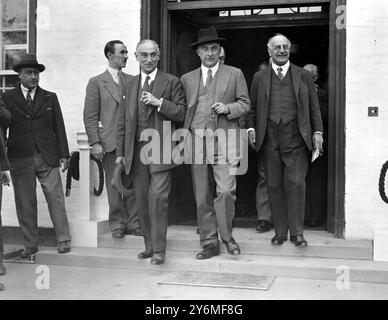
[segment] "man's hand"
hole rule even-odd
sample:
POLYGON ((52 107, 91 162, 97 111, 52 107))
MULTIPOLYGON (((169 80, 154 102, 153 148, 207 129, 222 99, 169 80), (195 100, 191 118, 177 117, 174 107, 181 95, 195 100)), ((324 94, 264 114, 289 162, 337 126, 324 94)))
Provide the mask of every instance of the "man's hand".
POLYGON ((218 114, 229 114, 230 112, 228 107, 224 104, 220 102, 218 102, 214 104, 210 107, 218 114))
POLYGON ((67 170, 69 166, 69 159, 67 158, 62 158, 59 160, 60 164, 60 168, 62 169, 62 173, 63 172, 67 170))
POLYGON ((121 163, 125 164, 125 158, 122 156, 118 156, 117 158, 116 156, 115 164, 117 165, 121 163))
POLYGON ((253 149, 255 149, 256 137, 255 129, 250 129, 252 130, 249 130, 248 134, 248 138, 249 146, 253 149))
POLYGON ((158 98, 154 97, 152 93, 145 91, 143 91, 141 95, 141 96, 140 100, 146 104, 147 105, 151 105, 155 107, 160 107, 161 103, 161 99, 156 99, 158 98))
POLYGON ((91 154, 95 156, 97 159, 102 160, 103 156, 105 155, 105 151, 101 143, 96 143, 92 145, 91 154))
POLYGON ((321 156, 323 153, 323 138, 322 134, 318 133, 314 133, 313 138, 313 147, 318 149, 321 156))

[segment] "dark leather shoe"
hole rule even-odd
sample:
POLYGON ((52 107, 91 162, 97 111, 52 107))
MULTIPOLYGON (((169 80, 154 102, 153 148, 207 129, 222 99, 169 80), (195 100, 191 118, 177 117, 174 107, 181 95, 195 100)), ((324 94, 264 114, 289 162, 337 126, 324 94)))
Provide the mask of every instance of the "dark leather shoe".
POLYGON ((38 248, 37 247, 33 247, 31 248, 25 248, 21 254, 20 255, 21 258, 24 259, 28 259, 37 252, 38 252, 38 248))
POLYGON ((276 245, 281 245, 285 242, 283 241, 287 241, 287 236, 285 235, 280 235, 276 234, 271 240, 271 244, 276 245))
POLYGON ((2 276, 6 274, 6 268, 1 262, 0 264, 0 276, 2 276))
POLYGON ((203 250, 196 255, 196 258, 201 260, 206 259, 208 259, 214 256, 216 256, 220 254, 220 249, 218 245, 210 244, 203 248, 203 250))
POLYGON ((123 230, 121 229, 117 229, 113 231, 112 232, 112 237, 115 238, 123 238, 125 235, 123 230))
POLYGON ((306 247, 308 244, 304 237, 301 235, 297 236, 290 236, 290 241, 296 245, 294 246, 306 247))
POLYGON ((256 231, 260 233, 263 233, 268 231, 271 230, 272 226, 269 222, 264 220, 260 220, 256 228, 256 231))
POLYGON ((150 250, 146 249, 145 251, 139 253, 138 256, 139 259, 145 259, 149 258, 153 256, 153 252, 150 250))
POLYGON ((62 241, 64 242, 59 242, 58 245, 58 253, 62 254, 67 253, 71 251, 71 248, 70 241, 62 241))
POLYGON ((152 256, 151 260, 151 264, 158 265, 163 264, 165 260, 165 253, 161 252, 159 253, 154 253, 152 256))
POLYGON ((239 247, 235 240, 234 241, 233 237, 228 241, 222 241, 225 245, 228 253, 232 255, 239 255, 241 252, 239 247))
POLYGON ((126 229, 126 230, 125 234, 137 236, 143 236, 143 233, 140 228, 135 228, 137 229, 126 229))

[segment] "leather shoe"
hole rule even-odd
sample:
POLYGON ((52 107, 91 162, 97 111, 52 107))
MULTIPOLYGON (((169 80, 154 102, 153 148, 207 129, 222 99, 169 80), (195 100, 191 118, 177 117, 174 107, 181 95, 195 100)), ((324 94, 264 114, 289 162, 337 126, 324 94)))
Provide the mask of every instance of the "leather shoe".
POLYGON ((146 249, 145 251, 139 253, 138 256, 139 259, 145 259, 149 258, 153 256, 153 252, 150 250, 146 249))
POLYGON ((123 238, 125 235, 123 230, 121 229, 117 229, 113 231, 112 232, 112 237, 115 238, 123 238))
POLYGON ((23 259, 27 259, 29 258, 37 252, 38 252, 38 248, 36 247, 33 247, 29 248, 25 248, 21 254, 20 255, 21 258, 23 259))
POLYGON ((271 230, 272 226, 271 225, 268 221, 264 220, 260 220, 256 228, 256 231, 260 233, 263 233, 268 231, 271 230))
POLYGON ((59 242, 58 245, 58 253, 63 254, 63 253, 67 253, 71 251, 70 241, 62 241, 64 242, 59 242))
POLYGON ((6 274, 6 268, 1 262, 0 264, 0 276, 2 276, 6 274))
POLYGON ((271 244, 276 245, 281 245, 285 242, 283 241, 287 241, 287 237, 286 235, 282 235, 276 234, 271 240, 271 244))
POLYGON ((151 264, 158 265, 163 264, 165 260, 165 253, 163 252, 159 252, 161 253, 154 253, 152 256, 151 260, 151 264))
POLYGON ((240 249, 238 245, 234 239, 233 237, 228 241, 226 241, 222 240, 222 241, 225 245, 228 253, 232 255, 239 255, 241 253, 240 249))
POLYGON ((137 236, 143 236, 143 233, 140 228, 135 228, 137 229, 126 229, 125 234, 137 236))
POLYGON ((196 258, 201 260, 206 259, 208 259, 214 256, 216 256, 220 254, 220 249, 218 245, 213 244, 209 244, 203 248, 203 250, 196 255, 196 258))
POLYGON ((290 236, 290 241, 296 245, 294 246, 297 246, 306 247, 308 244, 304 237, 302 236, 304 235, 300 235, 298 236, 290 236))

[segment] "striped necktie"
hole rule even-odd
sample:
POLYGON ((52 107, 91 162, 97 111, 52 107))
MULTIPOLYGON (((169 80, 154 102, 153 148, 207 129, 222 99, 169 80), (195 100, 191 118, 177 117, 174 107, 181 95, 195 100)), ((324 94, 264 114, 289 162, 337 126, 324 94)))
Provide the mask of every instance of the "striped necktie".
POLYGON ((32 107, 33 103, 33 101, 31 95, 32 89, 28 89, 27 95, 26 96, 26 100, 29 107, 32 107))
POLYGON ((277 69, 277 74, 280 80, 283 80, 284 79, 284 75, 282 73, 282 69, 283 68, 279 67, 277 69))

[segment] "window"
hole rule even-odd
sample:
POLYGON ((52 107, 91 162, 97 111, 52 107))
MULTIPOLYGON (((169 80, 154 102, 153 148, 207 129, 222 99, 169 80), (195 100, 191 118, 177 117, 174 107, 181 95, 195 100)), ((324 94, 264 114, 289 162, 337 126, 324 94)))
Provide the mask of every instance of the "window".
POLYGON ((18 77, 12 68, 18 61, 19 56, 28 52, 31 52, 30 39, 31 41, 31 35, 29 31, 30 17, 31 0, 0 0, 0 47, 1 51, 0 56, 0 93, 13 88, 18 82, 18 77))

